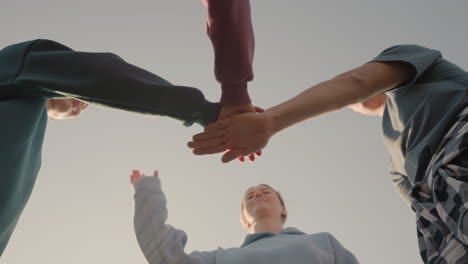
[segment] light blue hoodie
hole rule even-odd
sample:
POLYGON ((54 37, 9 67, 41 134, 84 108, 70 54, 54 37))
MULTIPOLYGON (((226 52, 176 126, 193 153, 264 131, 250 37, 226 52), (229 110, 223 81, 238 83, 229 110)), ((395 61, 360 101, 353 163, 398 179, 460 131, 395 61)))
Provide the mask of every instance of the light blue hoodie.
POLYGON ((352 253, 347 250, 329 233, 321 233, 308 235, 294 228, 287 228, 278 233, 258 233, 247 235, 241 247, 225 249, 219 248, 213 251, 203 252, 196 251, 189 254, 184 253, 184 248, 187 241, 187 236, 185 232, 165 224, 167 216, 166 200, 158 177, 145 177, 134 182, 135 192, 135 209, 134 226, 138 242, 146 258, 150 264, 286 264, 333 264, 354 264, 358 262, 352 253))

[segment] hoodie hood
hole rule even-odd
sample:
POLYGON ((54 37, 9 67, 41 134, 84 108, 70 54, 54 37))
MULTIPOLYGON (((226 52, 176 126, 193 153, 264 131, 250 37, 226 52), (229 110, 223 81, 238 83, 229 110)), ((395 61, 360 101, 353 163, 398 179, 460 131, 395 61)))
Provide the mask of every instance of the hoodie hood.
POLYGON ((240 247, 244 247, 254 242, 263 238, 270 237, 280 234, 288 234, 305 235, 305 233, 295 228, 290 227, 282 229, 279 233, 269 232, 264 232, 251 234, 247 235, 244 241, 240 247))

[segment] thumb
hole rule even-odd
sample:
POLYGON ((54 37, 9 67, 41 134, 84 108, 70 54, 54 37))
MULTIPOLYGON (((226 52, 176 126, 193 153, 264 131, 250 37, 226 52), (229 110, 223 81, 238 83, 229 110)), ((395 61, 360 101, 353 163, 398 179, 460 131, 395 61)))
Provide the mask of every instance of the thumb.
POLYGON ((265 110, 262 108, 257 106, 253 107, 255 108, 255 112, 259 113, 263 113, 265 110))

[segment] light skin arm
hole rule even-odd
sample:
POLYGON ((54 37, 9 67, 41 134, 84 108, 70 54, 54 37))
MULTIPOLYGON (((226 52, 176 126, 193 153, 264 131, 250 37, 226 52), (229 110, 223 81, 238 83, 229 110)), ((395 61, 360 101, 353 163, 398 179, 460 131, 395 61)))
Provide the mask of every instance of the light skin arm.
POLYGON ((204 132, 194 136, 193 141, 188 144, 195 154, 200 155, 219 153, 229 149, 222 157, 222 162, 228 162, 239 156, 259 151, 266 146, 269 140, 273 135, 286 128, 311 118, 330 113, 351 105, 363 102, 393 88, 407 81, 414 74, 414 70, 409 64, 398 62, 385 63, 379 62, 371 62, 324 82, 318 84, 308 89, 291 99, 271 108, 260 114, 254 113, 239 114, 212 124, 206 127, 204 132))

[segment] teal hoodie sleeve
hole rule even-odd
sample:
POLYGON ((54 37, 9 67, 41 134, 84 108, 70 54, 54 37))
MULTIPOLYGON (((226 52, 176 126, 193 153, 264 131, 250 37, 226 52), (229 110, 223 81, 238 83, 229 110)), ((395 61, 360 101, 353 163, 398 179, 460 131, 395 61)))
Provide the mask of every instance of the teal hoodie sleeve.
POLYGON ((216 255, 216 251, 204 252, 195 251, 187 255, 184 250, 187 240, 187 236, 185 232, 166 224, 168 214, 165 196, 161 188, 161 183, 158 177, 144 177, 134 182, 135 194, 134 198, 135 202, 134 227, 138 243, 149 264, 215 264, 216 255))
POLYGON ((219 110, 219 106, 206 100, 202 92, 196 88, 174 85, 157 75, 129 63, 113 53, 103 52, 86 52, 76 51, 60 43, 50 40, 40 39, 11 45, 0 51, 0 81, 2 96, 71 97, 97 105, 119 109, 142 114, 162 116, 167 116, 184 121, 188 125, 196 122, 203 126, 216 121, 219 110))
POLYGON ((414 84, 423 79, 423 76, 430 68, 441 60, 441 54, 439 51, 430 49, 422 46, 416 45, 397 45, 386 49, 382 52, 370 62, 403 62, 411 65, 415 73, 412 77, 408 82, 402 84, 394 89, 410 86, 414 84))

